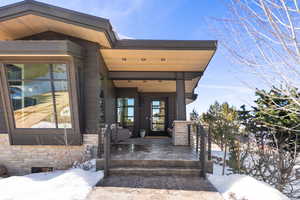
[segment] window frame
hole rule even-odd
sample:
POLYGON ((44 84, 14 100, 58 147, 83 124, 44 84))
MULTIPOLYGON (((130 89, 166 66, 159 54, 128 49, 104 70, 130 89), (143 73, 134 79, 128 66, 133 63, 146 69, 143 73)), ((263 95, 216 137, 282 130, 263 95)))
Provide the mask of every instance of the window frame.
POLYGON ((6 61, 0 60, 0 77, 2 93, 2 99, 5 104, 4 109, 6 114, 7 124, 8 129, 10 136, 11 144, 22 145, 63 145, 67 143, 71 145, 78 145, 82 144, 82 140, 80 132, 79 121, 78 96, 76 88, 78 85, 76 78, 77 71, 75 68, 74 60, 69 58, 70 59, 54 58, 48 58, 30 57, 32 58, 4 59, 6 61), (6 71, 5 64, 66 64, 67 76, 67 81, 69 98, 69 102, 71 117, 72 128, 65 129, 63 128, 16 128, 13 110, 13 106, 10 98, 9 87, 8 79, 6 71), (67 134, 69 142, 65 142, 64 138, 67 134))
POLYGON ((117 102, 116 106, 117 116, 117 120, 116 120, 118 124, 119 124, 125 128, 132 127, 134 127, 135 123, 135 117, 136 115, 135 110, 135 106, 136 102, 134 101, 136 101, 134 97, 118 97, 116 98, 117 102), (121 120, 119 123, 118 118, 118 109, 123 109, 125 108, 133 108, 133 116, 129 115, 126 116, 126 115, 121 116, 121 120), (118 105, 119 101, 119 99, 133 99, 133 105, 129 105, 125 106, 124 105, 120 106, 118 105), (133 118, 133 120, 132 125, 125 124, 123 120, 126 118, 124 117, 129 118, 133 118))

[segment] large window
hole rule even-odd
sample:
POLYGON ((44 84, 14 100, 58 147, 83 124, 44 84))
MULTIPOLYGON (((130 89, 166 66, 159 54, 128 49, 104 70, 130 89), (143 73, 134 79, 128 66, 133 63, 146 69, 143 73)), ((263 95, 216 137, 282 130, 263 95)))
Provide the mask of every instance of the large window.
POLYGON ((72 128, 68 87, 67 64, 4 64, 7 76, 9 96, 12 105, 15 128, 48 128, 52 129, 63 128, 72 128))
POLYGON ((121 126, 125 127, 129 127, 134 125, 134 98, 118 98, 117 101, 117 122, 122 125, 121 126))

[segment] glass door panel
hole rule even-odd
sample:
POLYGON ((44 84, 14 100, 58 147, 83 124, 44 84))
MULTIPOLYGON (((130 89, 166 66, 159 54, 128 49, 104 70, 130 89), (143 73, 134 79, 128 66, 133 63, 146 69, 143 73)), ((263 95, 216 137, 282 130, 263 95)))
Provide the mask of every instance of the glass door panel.
POLYGON ((152 100, 151 105, 151 131, 158 132, 166 131, 165 130, 165 119, 166 121, 165 112, 165 101, 163 100, 152 100))

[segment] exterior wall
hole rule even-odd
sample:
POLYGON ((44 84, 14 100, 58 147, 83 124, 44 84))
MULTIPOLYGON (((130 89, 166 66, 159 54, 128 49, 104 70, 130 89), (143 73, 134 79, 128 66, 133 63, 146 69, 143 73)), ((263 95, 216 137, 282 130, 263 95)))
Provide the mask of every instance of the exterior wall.
POLYGON ((32 167, 52 167, 55 169, 66 169, 72 166, 75 161, 84 161, 94 157, 97 150, 98 139, 98 135, 92 134, 85 134, 83 138, 83 145, 79 146, 33 146, 9 145, 9 139, 8 134, 0 134, 0 165, 4 165, 8 169, 9 175, 22 175, 30 173, 32 167))
POLYGON ((115 120, 115 95, 113 82, 107 79, 107 69, 99 51, 100 47, 98 44, 86 41, 61 34, 50 32, 46 32, 20 39, 22 40, 69 40, 81 46, 85 52, 84 59, 75 58, 76 74, 78 96, 80 121, 80 128, 83 135, 83 145, 78 146, 48 145, 10 145, 9 136, 8 137, 3 108, 4 105, 0 97, 0 165, 6 166, 10 175, 20 175, 30 173, 32 167, 52 167, 55 169, 64 169, 68 168, 76 161, 82 161, 96 156, 98 145, 101 141, 98 142, 98 138, 99 120, 99 114, 105 115, 104 123, 113 123, 115 120), (104 91, 105 105, 102 109, 100 105, 100 97, 101 91, 104 91))
POLYGON ((7 133, 7 128, 5 119, 5 115, 3 107, 3 104, 1 96, 1 90, 0 93, 0 134, 3 133, 7 133))

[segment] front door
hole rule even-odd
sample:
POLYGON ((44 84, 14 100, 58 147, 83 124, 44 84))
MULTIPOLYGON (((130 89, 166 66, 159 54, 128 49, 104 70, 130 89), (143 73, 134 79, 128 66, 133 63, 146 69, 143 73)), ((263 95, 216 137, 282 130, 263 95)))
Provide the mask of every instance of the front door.
POLYGON ((166 101, 167 103, 166 99, 152 99, 150 103, 150 121, 149 119, 150 125, 150 136, 165 136, 167 135, 166 128, 167 116, 167 112, 166 107, 167 109, 166 101))

